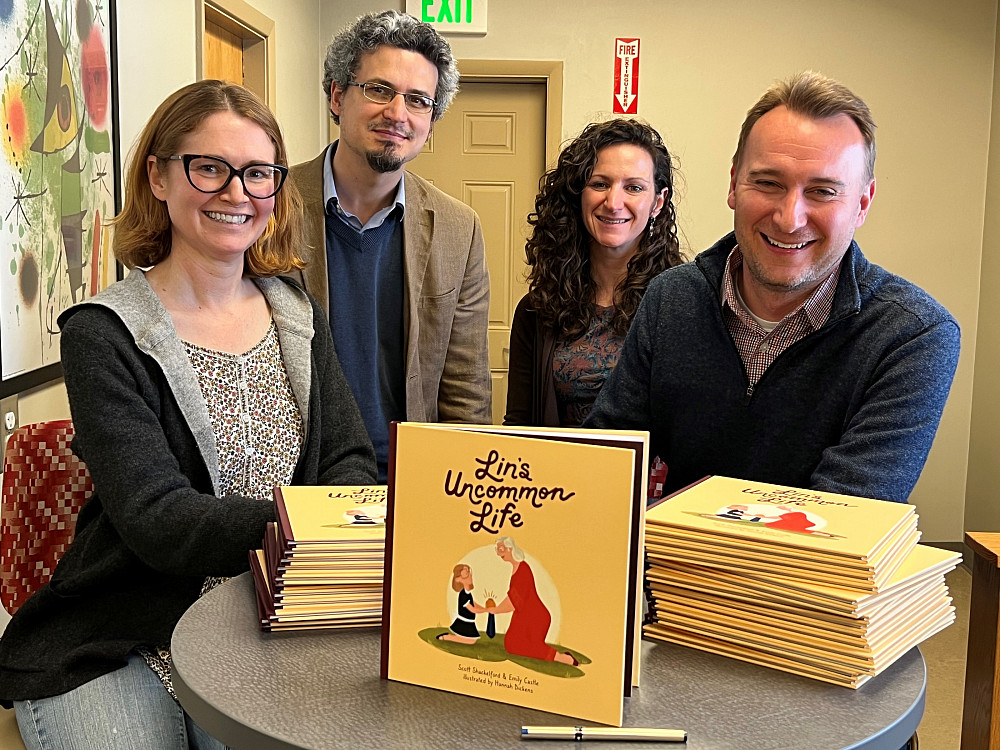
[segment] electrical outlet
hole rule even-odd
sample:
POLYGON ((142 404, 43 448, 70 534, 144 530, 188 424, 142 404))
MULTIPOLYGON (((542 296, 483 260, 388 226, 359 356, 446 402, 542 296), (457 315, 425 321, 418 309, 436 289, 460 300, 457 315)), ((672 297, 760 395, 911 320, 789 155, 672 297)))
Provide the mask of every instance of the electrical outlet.
POLYGON ((19 426, 18 398, 16 394, 0 400, 0 414, 4 415, 0 423, 0 433, 2 433, 2 443, 0 443, 0 458, 6 446, 8 438, 12 431, 19 426))

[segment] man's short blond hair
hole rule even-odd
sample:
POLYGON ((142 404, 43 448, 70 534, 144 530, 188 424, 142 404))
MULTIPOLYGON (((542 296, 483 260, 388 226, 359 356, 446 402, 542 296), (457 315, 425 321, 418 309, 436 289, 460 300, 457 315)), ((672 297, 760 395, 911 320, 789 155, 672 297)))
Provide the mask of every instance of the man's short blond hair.
POLYGON ((865 144, 866 156, 866 180, 870 181, 874 176, 874 165, 876 156, 875 133, 876 126, 867 104, 846 87, 830 78, 814 71, 804 71, 771 86, 748 112, 742 126, 736 151, 733 157, 733 167, 738 170, 749 135, 755 123, 765 114, 776 107, 783 106, 791 111, 815 119, 822 119, 843 115, 849 116, 859 128, 865 144))

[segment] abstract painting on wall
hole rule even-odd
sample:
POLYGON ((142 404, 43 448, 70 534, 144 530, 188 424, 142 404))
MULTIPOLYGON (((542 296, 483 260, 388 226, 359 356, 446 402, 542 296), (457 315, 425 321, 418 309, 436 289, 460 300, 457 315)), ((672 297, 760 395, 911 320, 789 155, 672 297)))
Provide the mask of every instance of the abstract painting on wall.
POLYGON ((0 61, 3 65, 0 95, 0 314, 0 356, 3 397, 60 376, 58 316, 66 307, 89 298, 115 280, 116 270, 110 247, 110 220, 117 210, 119 159, 117 141, 114 0, 0 0, 0 61))

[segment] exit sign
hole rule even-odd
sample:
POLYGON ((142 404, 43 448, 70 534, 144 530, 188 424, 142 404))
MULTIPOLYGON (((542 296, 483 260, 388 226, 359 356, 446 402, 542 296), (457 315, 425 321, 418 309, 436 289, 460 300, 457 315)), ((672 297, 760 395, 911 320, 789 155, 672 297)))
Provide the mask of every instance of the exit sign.
POLYGON ((405 12, 421 21, 428 23, 441 33, 446 34, 487 34, 487 0, 406 0, 405 12))

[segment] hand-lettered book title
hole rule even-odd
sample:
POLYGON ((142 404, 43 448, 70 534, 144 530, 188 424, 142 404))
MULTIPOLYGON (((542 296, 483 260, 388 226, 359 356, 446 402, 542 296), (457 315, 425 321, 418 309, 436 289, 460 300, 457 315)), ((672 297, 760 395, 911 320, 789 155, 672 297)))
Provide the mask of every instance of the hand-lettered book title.
POLYGON ((357 487, 345 490, 341 489, 336 490, 329 493, 328 497, 332 499, 348 499, 357 504, 386 503, 387 488, 384 486, 365 486, 357 487))
POLYGON ((444 482, 444 495, 467 499, 471 503, 470 514, 473 518, 470 527, 471 531, 497 534, 508 525, 517 528, 523 526, 525 508, 542 508, 550 501, 566 502, 577 494, 561 486, 537 486, 532 478, 530 465, 519 458, 515 461, 506 460, 497 450, 490 450, 486 456, 473 459, 480 466, 473 473, 475 481, 465 481, 462 470, 448 470, 444 482))
POLYGON ((826 499, 819 494, 793 488, 783 488, 763 489, 751 487, 742 489, 740 493, 755 495, 755 500, 759 502, 777 504, 803 506, 807 505, 857 507, 852 503, 836 500, 826 499))

